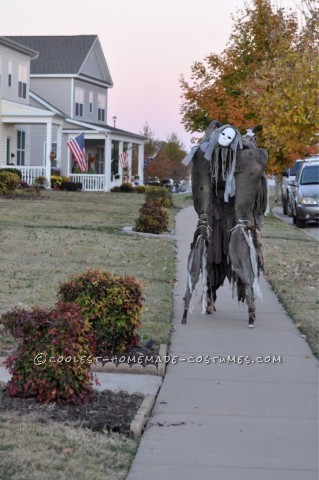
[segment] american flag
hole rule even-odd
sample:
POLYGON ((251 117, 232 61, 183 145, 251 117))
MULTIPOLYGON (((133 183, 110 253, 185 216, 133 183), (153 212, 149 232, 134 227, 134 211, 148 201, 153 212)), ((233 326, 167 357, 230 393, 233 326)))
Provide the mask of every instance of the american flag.
POLYGON ((78 136, 70 140, 67 144, 70 149, 71 153, 77 164, 80 171, 82 172, 87 170, 87 166, 86 155, 84 139, 84 135, 83 133, 78 136))
POLYGON ((126 150, 121 153, 119 157, 120 164, 122 169, 128 167, 128 151, 126 150))

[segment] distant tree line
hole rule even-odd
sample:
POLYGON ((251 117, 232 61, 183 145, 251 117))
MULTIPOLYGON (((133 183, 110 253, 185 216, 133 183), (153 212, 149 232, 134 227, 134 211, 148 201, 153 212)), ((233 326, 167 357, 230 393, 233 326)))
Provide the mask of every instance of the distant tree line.
POLYGON ((171 178, 174 180, 183 180, 187 174, 187 169, 181 162, 186 154, 183 144, 179 139, 176 133, 170 134, 165 141, 156 139, 155 134, 146 122, 141 133, 146 139, 144 150, 145 165, 144 174, 144 179, 157 177, 161 180, 165 178, 171 178))

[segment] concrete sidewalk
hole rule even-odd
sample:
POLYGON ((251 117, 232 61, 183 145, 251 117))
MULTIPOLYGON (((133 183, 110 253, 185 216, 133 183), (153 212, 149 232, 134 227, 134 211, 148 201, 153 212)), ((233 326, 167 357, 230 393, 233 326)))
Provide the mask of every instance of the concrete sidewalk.
POLYGON ((227 281, 219 291, 214 316, 201 315, 200 286, 197 298, 193 296, 194 311, 188 315, 188 325, 181 325, 183 302, 186 284, 186 267, 190 244, 197 219, 193 207, 181 211, 177 218, 176 236, 178 244, 177 283, 175 288, 174 329, 171 340, 170 355, 180 357, 176 364, 170 363, 155 405, 127 480, 318 480, 318 373, 317 362, 306 343, 292 323, 266 281, 261 279, 262 301, 257 301, 257 316, 255 329, 249 329, 247 307, 241 306, 232 297, 230 286, 227 281), (216 358, 206 363, 200 357, 216 358))

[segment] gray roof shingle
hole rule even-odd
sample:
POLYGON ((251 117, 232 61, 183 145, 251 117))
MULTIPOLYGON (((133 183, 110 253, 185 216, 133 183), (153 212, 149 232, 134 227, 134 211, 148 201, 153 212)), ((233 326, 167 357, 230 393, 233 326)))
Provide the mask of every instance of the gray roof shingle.
POLYGON ((31 74, 77 74, 94 43, 98 35, 79 35, 77 36, 8 36, 7 38, 20 43, 39 52, 39 57, 31 62, 31 74))

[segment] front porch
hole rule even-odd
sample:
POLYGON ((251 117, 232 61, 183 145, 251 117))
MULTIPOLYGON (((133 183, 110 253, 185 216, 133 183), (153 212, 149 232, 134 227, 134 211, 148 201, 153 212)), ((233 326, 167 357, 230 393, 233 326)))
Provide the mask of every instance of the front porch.
MULTIPOLYGON (((80 173, 82 174, 70 174, 69 177, 70 181, 76 183, 78 182, 82 184, 82 191, 91 191, 104 192, 108 191, 106 179, 104 174, 80 173)), ((37 178, 46 176, 46 166, 40 166, 39 167, 33 166, 23 166, 7 165, 3 168, 10 168, 20 170, 22 175, 22 179, 30 185, 32 186, 37 178)), ((117 178, 113 177, 110 184, 110 189, 117 186, 120 186, 122 182, 122 177, 117 178)), ((52 187, 48 187, 49 189, 52 187)))
MULTIPOLYGON (((105 175, 101 174, 89 174, 83 173, 81 174, 73 174, 69 175, 70 180, 75 183, 80 182, 82 185, 82 191, 108 191, 106 187, 106 182, 105 175)), ((116 186, 120 186, 122 182, 121 178, 111 180, 111 188, 116 186)))

